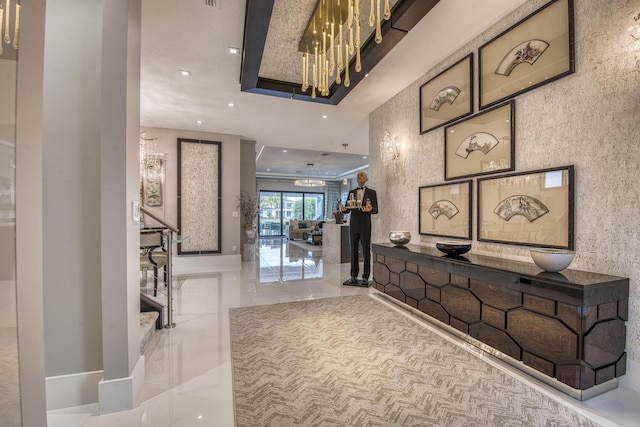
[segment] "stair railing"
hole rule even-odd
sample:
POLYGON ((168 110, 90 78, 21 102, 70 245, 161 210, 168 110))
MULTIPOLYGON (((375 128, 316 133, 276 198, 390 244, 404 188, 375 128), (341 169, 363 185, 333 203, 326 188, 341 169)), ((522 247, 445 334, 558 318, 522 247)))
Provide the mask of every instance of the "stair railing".
POLYGON ((166 266, 167 282, 167 324, 163 326, 166 328, 172 328, 177 325, 173 322, 173 316, 172 275, 172 250, 173 234, 179 232, 178 228, 168 223, 164 220, 158 217, 143 207, 140 207, 140 211, 162 225, 168 230, 167 243, 167 262, 166 266))

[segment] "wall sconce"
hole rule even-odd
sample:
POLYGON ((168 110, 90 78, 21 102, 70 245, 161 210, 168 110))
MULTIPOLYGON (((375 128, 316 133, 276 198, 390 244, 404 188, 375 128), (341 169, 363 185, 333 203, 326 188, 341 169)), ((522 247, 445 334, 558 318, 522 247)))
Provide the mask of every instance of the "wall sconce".
POLYGON ((631 38, 630 43, 630 52, 634 55, 636 60, 635 65, 634 71, 640 71, 640 13, 632 17, 635 22, 636 23, 628 28, 631 38))
POLYGON ((400 145, 398 141, 398 136, 392 137, 389 131, 385 129, 384 134, 384 139, 379 143, 383 162, 387 163, 390 162, 392 163, 393 171, 394 174, 397 173, 397 164, 399 160, 400 154, 400 145))
POLYGON ((160 171, 160 156, 158 151, 156 142, 159 138, 147 138, 145 132, 140 132, 140 154, 139 158, 140 162, 140 177, 142 181, 146 176, 157 175, 160 171))

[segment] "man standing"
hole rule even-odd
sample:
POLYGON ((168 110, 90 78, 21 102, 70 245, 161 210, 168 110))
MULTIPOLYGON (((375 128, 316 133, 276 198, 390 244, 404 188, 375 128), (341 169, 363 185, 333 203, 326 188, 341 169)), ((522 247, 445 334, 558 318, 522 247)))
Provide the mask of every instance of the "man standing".
POLYGON ((371 262, 371 214, 378 214, 378 207, 376 191, 365 186, 368 179, 367 174, 362 171, 357 174, 356 180, 358 184, 358 188, 351 190, 348 196, 347 206, 342 206, 341 211, 346 212, 350 214, 350 234, 351 262, 350 279, 343 284, 365 286, 369 285, 368 279, 370 274, 371 262), (357 278, 359 271, 358 245, 361 244, 364 261, 364 266, 362 278, 362 282, 358 283, 357 278))

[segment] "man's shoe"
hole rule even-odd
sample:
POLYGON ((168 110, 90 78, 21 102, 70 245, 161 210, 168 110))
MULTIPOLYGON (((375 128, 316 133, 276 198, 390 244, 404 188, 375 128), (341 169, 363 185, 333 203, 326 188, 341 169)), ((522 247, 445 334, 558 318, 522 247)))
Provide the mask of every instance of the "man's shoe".
POLYGON ((362 280, 362 284, 364 285, 368 284, 368 278, 363 277, 362 280))
POLYGON ((358 282, 357 283, 357 278, 355 277, 351 277, 348 282, 350 284, 357 284, 358 282))

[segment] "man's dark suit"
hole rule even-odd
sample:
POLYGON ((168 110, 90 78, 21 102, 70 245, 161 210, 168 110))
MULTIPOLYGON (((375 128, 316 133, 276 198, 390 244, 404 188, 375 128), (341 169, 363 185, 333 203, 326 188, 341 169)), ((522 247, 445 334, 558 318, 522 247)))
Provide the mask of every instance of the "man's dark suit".
MULTIPOLYGON (((371 260, 371 215, 378 213, 377 195, 375 190, 365 187, 362 199, 362 205, 364 207, 368 198, 373 209, 367 213, 359 209, 349 209, 350 217, 350 236, 351 258, 351 277, 354 278, 358 276, 359 270, 358 244, 361 244, 364 261, 364 269, 362 277, 365 281, 369 279, 371 260)), ((357 200, 357 195, 358 187, 349 192, 348 199, 357 200)))

